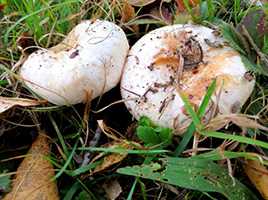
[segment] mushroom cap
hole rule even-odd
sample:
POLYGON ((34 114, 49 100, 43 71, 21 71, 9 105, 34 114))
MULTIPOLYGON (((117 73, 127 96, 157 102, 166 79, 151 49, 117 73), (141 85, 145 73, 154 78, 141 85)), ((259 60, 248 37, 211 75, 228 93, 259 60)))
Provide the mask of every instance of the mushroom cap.
POLYGON ((90 94, 92 99, 104 93, 117 85, 121 77, 122 71, 128 51, 129 45, 125 34, 121 28, 111 22, 99 20, 92 21, 86 20, 77 25, 68 35, 65 40, 59 44, 49 49, 41 49, 30 55, 21 68, 20 74, 26 85, 40 96, 52 103, 59 105, 66 105, 80 103, 84 101, 90 94))
POLYGON ((191 120, 187 114, 182 100, 179 94, 181 92, 187 95, 192 105, 196 107, 200 105, 209 85, 216 79, 216 91, 213 95, 209 108, 213 105, 217 105, 217 114, 223 114, 236 113, 249 97, 254 87, 255 81, 253 76, 249 74, 238 53, 227 45, 217 32, 204 26, 188 24, 184 25, 177 24, 177 25, 168 26, 157 29, 143 36, 130 50, 123 73, 121 81, 121 93, 127 108, 137 120, 142 116, 147 116, 157 124, 163 126, 175 129, 180 134, 189 124, 191 120))

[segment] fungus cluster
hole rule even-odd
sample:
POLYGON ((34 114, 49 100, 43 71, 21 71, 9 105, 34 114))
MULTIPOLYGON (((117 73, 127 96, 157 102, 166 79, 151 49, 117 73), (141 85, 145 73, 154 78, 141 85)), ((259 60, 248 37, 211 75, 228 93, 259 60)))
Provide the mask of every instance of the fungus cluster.
POLYGON ((127 108, 137 120, 142 116, 147 116, 159 125, 169 127, 177 130, 188 124, 189 120, 184 108, 184 104, 179 94, 181 92, 187 95, 193 106, 199 107, 209 85, 216 79, 217 88, 211 102, 219 115, 238 112, 252 92, 255 82, 254 78, 247 70, 238 53, 227 45, 218 32, 200 25, 175 25, 159 28, 145 35, 133 45, 128 53, 129 46, 126 36, 122 30, 113 23, 99 20, 93 21, 88 21, 83 22, 75 27, 62 43, 49 49, 42 49, 37 51, 30 56, 21 68, 21 75, 27 86, 40 96, 55 104, 60 105, 76 104, 84 101, 88 93, 93 99, 117 85, 121 77, 121 93, 127 108))

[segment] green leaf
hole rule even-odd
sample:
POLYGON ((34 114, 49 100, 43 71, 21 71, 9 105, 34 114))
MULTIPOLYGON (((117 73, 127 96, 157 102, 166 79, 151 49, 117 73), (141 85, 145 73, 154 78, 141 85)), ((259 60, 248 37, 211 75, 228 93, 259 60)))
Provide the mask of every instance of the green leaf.
POLYGON ((144 126, 139 126, 136 131, 137 131, 137 135, 140 140, 141 140, 146 144, 151 146, 156 145, 160 143, 161 143, 159 136, 157 135, 154 129, 155 128, 144 126))
POLYGON ((136 130, 136 131, 138 138, 144 142, 145 146, 152 146, 159 145, 158 148, 160 147, 163 148, 167 146, 171 143, 172 137, 172 130, 168 128, 157 126, 147 117, 141 117, 139 121, 138 122, 138 126, 136 130))
POLYGON ((143 116, 139 119, 138 124, 140 126, 148 126, 149 127, 154 126, 154 125, 151 120, 147 117, 145 116, 143 116))
POLYGON ((159 136, 160 140, 163 144, 165 146, 169 145, 170 143, 171 145, 172 139, 172 133, 171 129, 167 128, 157 128, 160 129, 155 131, 158 132, 159 132, 159 136))
POLYGON ((145 178, 166 183, 189 189, 201 191, 206 192, 216 192, 220 193, 226 197, 231 200, 252 200, 257 199, 253 193, 246 187, 236 179, 233 180, 229 175, 227 170, 211 161, 203 159, 186 158, 166 157, 150 164, 138 166, 128 167, 118 169, 117 173, 128 175, 145 178))
POLYGON ((11 182, 10 175, 6 176, 3 174, 1 174, 0 179, 0 191, 7 192, 10 188, 11 182))

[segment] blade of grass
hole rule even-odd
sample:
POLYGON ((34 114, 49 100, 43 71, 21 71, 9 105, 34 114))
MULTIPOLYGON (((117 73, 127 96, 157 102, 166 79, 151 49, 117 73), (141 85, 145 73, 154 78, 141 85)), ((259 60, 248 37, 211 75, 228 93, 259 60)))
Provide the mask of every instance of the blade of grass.
POLYGON ((70 154, 68 158, 63 166, 60 170, 53 178, 53 180, 55 180, 61 176, 65 171, 71 162, 74 155, 76 148, 77 150, 78 141, 78 139, 74 146, 71 153, 70 154))
MULTIPOLYGON (((182 140, 176 149, 174 153, 174 156, 179 156, 184 150, 190 141, 196 129, 194 123, 192 122, 188 128, 186 132, 186 133, 183 134, 183 138, 182 140)), ((203 116, 205 113, 210 100, 216 88, 216 80, 213 80, 213 81, 208 88, 208 89, 202 102, 198 110, 197 114, 199 118, 203 117, 203 116)))
POLYGON ((48 115, 51 122, 55 130, 60 142, 64 152, 65 156, 68 156, 69 154, 69 152, 64 140, 63 136, 60 131, 56 123, 51 114, 50 112, 48 115))
POLYGON ((8 42, 8 38, 11 31, 18 25, 22 22, 30 17, 31 17, 40 13, 47 10, 56 8, 66 5, 74 3, 77 3, 77 0, 72 0, 74 1, 70 1, 59 3, 55 5, 49 6, 45 8, 42 8, 38 10, 27 15, 26 15, 18 20, 7 30, 4 36, 4 42, 7 46, 8 42))
POLYGON ((226 134, 221 132, 211 131, 200 131, 199 133, 205 136, 218 138, 223 139, 231 140, 236 141, 242 143, 254 145, 267 149, 268 149, 268 143, 266 142, 261 141, 250 138, 243 136, 234 135, 226 134))
POLYGON ((138 180, 138 178, 137 176, 134 182, 128 195, 127 200, 132 200, 132 197, 134 193, 138 180))
POLYGON ((97 166, 102 163, 102 161, 98 161, 93 163, 92 163, 85 166, 83 166, 70 172, 69 175, 72 176, 77 176, 90 170, 95 168, 97 166))
POLYGON ((71 187, 72 188, 68 189, 68 191, 65 195, 63 199, 64 200, 72 200, 74 195, 75 195, 75 193, 79 190, 80 186, 80 183, 79 182, 75 182, 71 187))
POLYGON ((208 88, 203 100, 198 110, 197 114, 199 117, 203 117, 203 115, 205 114, 208 104, 209 106, 209 101, 210 101, 213 94, 216 88, 216 79, 214 79, 208 88))
POLYGON ((130 150, 122 148, 111 148, 95 147, 80 147, 82 148, 78 148, 78 150, 83 150, 95 152, 97 151, 101 152, 110 153, 129 154, 156 154, 167 153, 170 151, 166 150, 130 150))
POLYGON ((187 112, 190 116, 192 120, 192 121, 196 128, 200 130, 201 128, 202 130, 202 126, 203 126, 200 120, 198 115, 197 114, 194 110, 188 98, 189 97, 185 97, 187 96, 181 92, 180 91, 180 96, 184 103, 184 106, 187 112))
POLYGON ((147 200, 147 196, 148 196, 146 193, 146 187, 144 183, 139 179, 138 180, 140 187, 141 192, 143 200, 147 200))

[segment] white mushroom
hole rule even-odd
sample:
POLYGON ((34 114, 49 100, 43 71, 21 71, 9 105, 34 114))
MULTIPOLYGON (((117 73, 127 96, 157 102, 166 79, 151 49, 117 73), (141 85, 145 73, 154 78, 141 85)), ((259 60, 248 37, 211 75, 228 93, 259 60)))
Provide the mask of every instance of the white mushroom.
POLYGON ((240 108, 246 101, 250 95, 254 87, 255 81, 253 77, 247 70, 238 53, 227 45, 217 32, 203 26, 187 24, 188 25, 178 25, 168 26, 154 30, 143 37, 133 46, 129 53, 122 77, 121 84, 121 93, 128 109, 137 120, 142 116, 146 116, 150 118, 159 125, 169 127, 178 130, 178 131, 189 124, 189 117, 185 111, 184 104, 179 94, 179 91, 187 95, 191 103, 195 106, 199 106, 212 80, 217 79, 217 88, 213 98, 214 105, 218 106, 218 114, 226 114, 238 112, 240 108))
POLYGON ((110 22, 98 20, 94 21, 87 20, 76 26, 68 35, 65 40, 56 46, 49 49, 42 49, 31 54, 22 67, 20 73, 22 78, 28 87, 42 97, 55 104, 60 105, 76 104, 82 102, 90 95, 94 98, 102 94, 117 85, 120 79, 125 60, 129 47, 129 45, 125 34, 120 27, 110 22))

